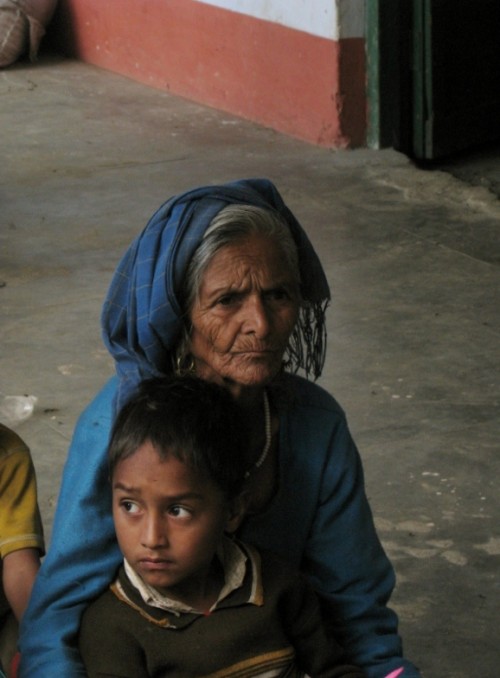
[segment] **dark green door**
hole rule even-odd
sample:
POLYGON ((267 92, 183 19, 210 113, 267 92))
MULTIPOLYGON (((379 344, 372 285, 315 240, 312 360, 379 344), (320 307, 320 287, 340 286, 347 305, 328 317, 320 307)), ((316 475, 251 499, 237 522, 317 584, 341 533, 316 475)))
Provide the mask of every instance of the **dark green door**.
POLYGON ((391 146, 418 159, 436 159, 486 142, 500 139, 500 0, 367 0, 367 47, 369 118, 368 144, 376 147, 391 146))
POLYGON ((433 159, 489 141, 500 139, 500 0, 413 0, 413 153, 417 158, 433 159))

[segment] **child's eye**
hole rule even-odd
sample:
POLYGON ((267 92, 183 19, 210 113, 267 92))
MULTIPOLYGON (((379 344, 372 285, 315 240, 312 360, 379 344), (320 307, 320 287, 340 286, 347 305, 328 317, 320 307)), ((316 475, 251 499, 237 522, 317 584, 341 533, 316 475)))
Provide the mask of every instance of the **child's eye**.
POLYGON ((169 514, 176 518, 186 518, 191 516, 191 511, 184 507, 176 505, 169 508, 169 514))
POLYGON ((128 500, 123 500, 120 505, 126 513, 133 514, 137 513, 139 511, 139 507, 135 502, 128 500))

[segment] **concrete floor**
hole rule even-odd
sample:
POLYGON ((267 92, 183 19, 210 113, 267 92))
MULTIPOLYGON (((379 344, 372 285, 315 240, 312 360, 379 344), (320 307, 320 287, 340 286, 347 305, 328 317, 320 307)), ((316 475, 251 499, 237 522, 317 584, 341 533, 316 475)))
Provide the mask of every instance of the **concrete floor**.
POLYGON ((406 655, 421 667, 425 678, 496 678, 499 674, 499 600, 500 510, 497 480, 499 467, 500 203, 486 185, 471 185, 442 170, 423 171, 395 151, 334 152, 310 146, 225 114, 165 94, 79 63, 46 56, 37 65, 21 64, 0 72, 0 187, 1 253, 0 391, 11 394, 31 393, 39 397, 35 414, 17 429, 31 447, 38 473, 41 509, 49 538, 64 458, 78 413, 114 369, 98 334, 100 307, 114 268, 124 250, 152 213, 168 196, 196 185, 253 176, 266 176, 273 180, 308 231, 322 258, 335 297, 329 313, 329 355, 322 382, 346 409, 364 461, 367 487, 381 537, 397 569, 398 585, 392 603, 400 615, 406 655))

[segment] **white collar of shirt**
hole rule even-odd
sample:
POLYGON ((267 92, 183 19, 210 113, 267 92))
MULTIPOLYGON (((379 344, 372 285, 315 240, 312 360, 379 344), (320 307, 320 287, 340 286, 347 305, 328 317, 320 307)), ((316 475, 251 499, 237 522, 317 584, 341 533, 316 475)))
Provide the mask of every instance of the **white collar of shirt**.
MULTIPOLYGON (((245 576, 247 557, 239 546, 226 536, 217 552, 217 556, 222 564, 224 575, 224 583, 217 600, 209 611, 214 609, 227 596, 242 585, 245 576)), ((200 612, 181 602, 163 595, 157 590, 146 583, 134 570, 124 558, 125 572, 130 582, 137 590, 146 604, 178 615, 182 613, 200 613, 200 612)))

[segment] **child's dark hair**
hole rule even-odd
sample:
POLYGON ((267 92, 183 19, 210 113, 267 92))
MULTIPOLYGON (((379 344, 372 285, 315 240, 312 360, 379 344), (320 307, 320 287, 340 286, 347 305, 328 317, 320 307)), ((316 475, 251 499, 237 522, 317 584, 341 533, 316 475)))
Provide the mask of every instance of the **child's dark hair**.
POLYGON ((162 459, 171 453, 178 459, 209 479, 219 487, 227 499, 235 498, 242 490, 246 468, 244 421, 239 407, 228 391, 221 386, 205 381, 193 376, 174 376, 144 380, 136 392, 120 411, 114 423, 108 448, 109 467, 111 477, 118 462, 132 456, 145 442, 150 442, 162 459))

